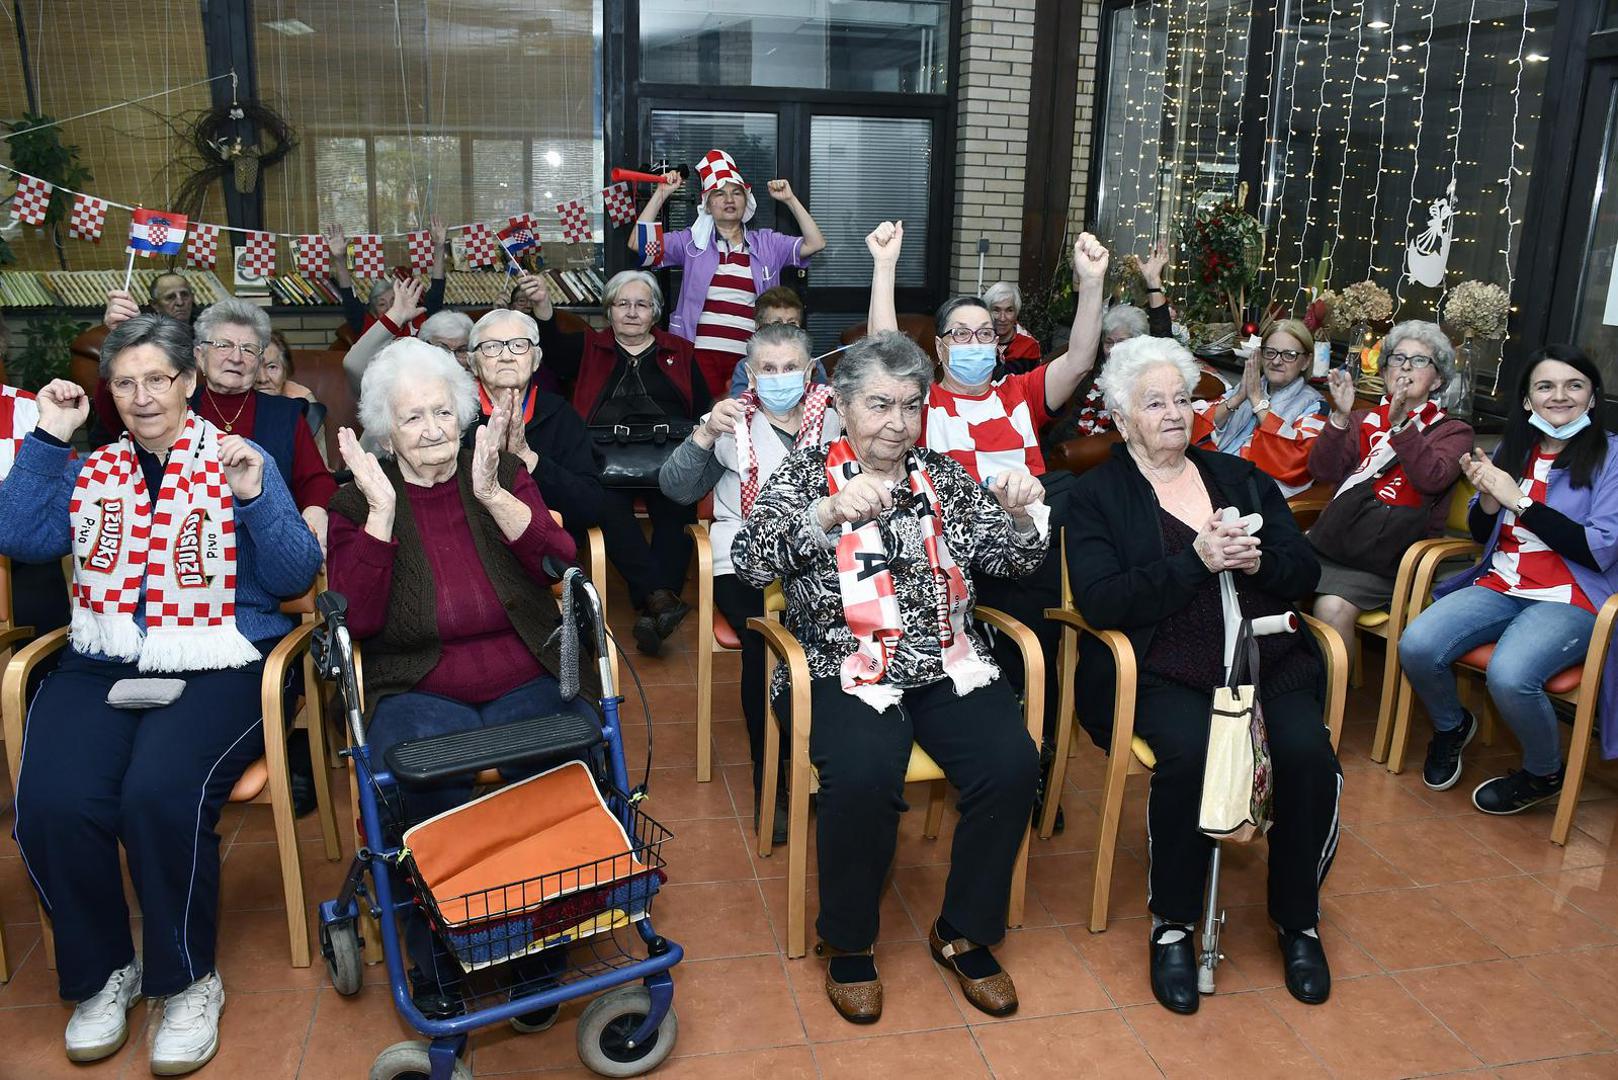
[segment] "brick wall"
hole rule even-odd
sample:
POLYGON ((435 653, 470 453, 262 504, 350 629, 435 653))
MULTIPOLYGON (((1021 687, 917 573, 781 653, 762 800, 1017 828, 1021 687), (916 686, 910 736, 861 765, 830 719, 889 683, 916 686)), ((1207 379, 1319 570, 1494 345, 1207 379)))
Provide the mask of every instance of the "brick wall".
POLYGON ((951 241, 951 292, 976 292, 979 237, 989 239, 989 250, 984 260, 984 285, 1017 277, 1021 246, 1022 210, 1032 61, 1035 0, 965 0, 962 10, 956 143, 956 198, 951 241))

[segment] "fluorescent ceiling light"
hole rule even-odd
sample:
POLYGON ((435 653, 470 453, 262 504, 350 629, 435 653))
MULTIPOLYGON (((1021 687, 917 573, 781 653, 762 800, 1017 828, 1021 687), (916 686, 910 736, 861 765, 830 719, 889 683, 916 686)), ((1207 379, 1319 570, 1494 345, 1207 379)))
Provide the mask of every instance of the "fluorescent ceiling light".
POLYGON ((1367 24, 1367 27, 1372 29, 1379 30, 1389 29, 1390 24, 1385 21, 1377 20, 1367 24))
POLYGON ((295 18, 269 21, 262 25, 274 32, 287 36, 301 36, 317 33, 313 27, 302 21, 295 18))
POLYGON ((1541 63, 1548 60, 1548 56, 1537 53, 1529 53, 1523 58, 1530 63, 1541 63))

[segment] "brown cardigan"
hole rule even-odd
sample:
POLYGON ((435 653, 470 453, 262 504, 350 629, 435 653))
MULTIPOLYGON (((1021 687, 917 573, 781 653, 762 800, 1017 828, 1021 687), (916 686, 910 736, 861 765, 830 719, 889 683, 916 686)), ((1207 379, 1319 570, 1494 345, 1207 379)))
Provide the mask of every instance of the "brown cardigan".
MULTIPOLYGON (((417 531, 403 479, 396 463, 386 459, 381 466, 397 491, 394 532, 398 544, 384 630, 365 642, 364 663, 365 695, 369 713, 383 697, 410 690, 432 671, 442 652, 436 624, 437 587, 417 531)), ((506 544, 502 533, 487 510, 476 500, 471 487, 471 450, 460 452, 457 475, 462 501, 480 559, 520 638, 548 672, 561 671, 560 638, 553 635, 561 623, 559 606, 550 589, 532 578, 506 544)), ((328 508, 363 527, 370 511, 366 498, 352 481, 338 490, 328 508)), ((497 480, 508 491, 522 462, 517 456, 501 453, 497 480)), ((596 699, 600 692, 598 675, 593 664, 580 663, 581 692, 596 699)))
MULTIPOLYGON (((1444 534, 1450 504, 1449 492, 1460 475, 1460 458, 1472 448, 1475 437, 1472 427, 1453 416, 1421 432, 1413 424, 1390 436, 1390 442, 1414 489, 1434 500, 1430 509, 1427 534, 1430 538, 1444 534)), ((1360 429, 1362 420, 1370 410, 1358 409, 1351 413, 1348 429, 1338 429, 1328 421, 1312 446, 1308 462, 1311 475, 1318 482, 1337 487, 1358 467, 1360 460, 1360 429)))

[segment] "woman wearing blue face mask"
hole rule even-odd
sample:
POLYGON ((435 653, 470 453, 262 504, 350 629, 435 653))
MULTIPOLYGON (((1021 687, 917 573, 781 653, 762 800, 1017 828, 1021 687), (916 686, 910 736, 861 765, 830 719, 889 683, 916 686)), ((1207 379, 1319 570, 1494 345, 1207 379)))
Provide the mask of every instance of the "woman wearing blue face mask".
MULTIPOLYGON (((830 409, 831 388, 810 382, 813 369, 808 335, 796 326, 783 323, 764 325, 749 339, 745 361, 749 390, 738 397, 721 400, 663 465, 659 479, 663 494, 677 503, 694 504, 710 491, 714 491, 714 514, 710 531, 714 564, 713 596, 717 609, 737 632, 742 643, 741 698, 752 754, 756 810, 763 777, 764 715, 764 649, 759 634, 745 629, 747 618, 764 613, 763 593, 737 578, 731 563, 731 544, 761 487, 785 457, 796 448, 824 447, 842 436, 838 415, 830 409)), ((782 783, 774 812, 773 829, 776 844, 786 842, 786 785, 782 783)))
MULTIPOLYGON (((1462 460, 1463 473, 1478 490, 1470 509, 1470 531, 1486 547, 1478 565, 1440 585, 1437 601, 1418 616, 1400 637, 1400 658, 1411 683, 1432 717, 1435 730, 1424 763, 1423 780, 1431 788, 1444 791, 1460 778, 1462 750, 1477 731, 1477 720, 1459 703, 1452 662, 1483 643, 1497 642, 1486 671, 1488 691, 1523 749, 1523 768, 1483 782, 1471 793, 1475 807, 1488 814, 1514 814, 1558 795, 1564 772, 1556 716, 1543 684, 1552 676, 1583 661, 1598 609, 1618 588, 1618 468, 1612 468, 1614 436, 1605 431, 1601 372, 1579 348, 1552 344, 1530 360, 1519 384, 1520 411, 1514 414, 1492 462, 1476 449, 1462 460)), ((1598 708, 1605 757, 1618 756, 1618 681, 1609 663, 1598 708)))

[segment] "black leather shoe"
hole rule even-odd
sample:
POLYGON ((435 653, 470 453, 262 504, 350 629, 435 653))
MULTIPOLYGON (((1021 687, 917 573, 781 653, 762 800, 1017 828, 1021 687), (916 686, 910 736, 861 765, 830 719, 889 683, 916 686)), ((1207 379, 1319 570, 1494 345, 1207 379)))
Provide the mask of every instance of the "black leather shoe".
POLYGON ((1308 1004, 1322 1004, 1328 999, 1331 987, 1331 979, 1327 960, 1320 939, 1304 933, 1282 930, 1278 932, 1278 942, 1282 954, 1286 985, 1290 993, 1299 1001, 1308 1004))
POLYGON ((1200 1002, 1197 986, 1196 957, 1192 927, 1166 923, 1152 930, 1150 941, 1150 975, 1153 992, 1158 1002, 1171 1011, 1188 1015, 1197 1012, 1200 1002), (1160 943, 1159 938, 1174 930, 1181 930, 1184 936, 1180 940, 1170 943, 1160 943))

